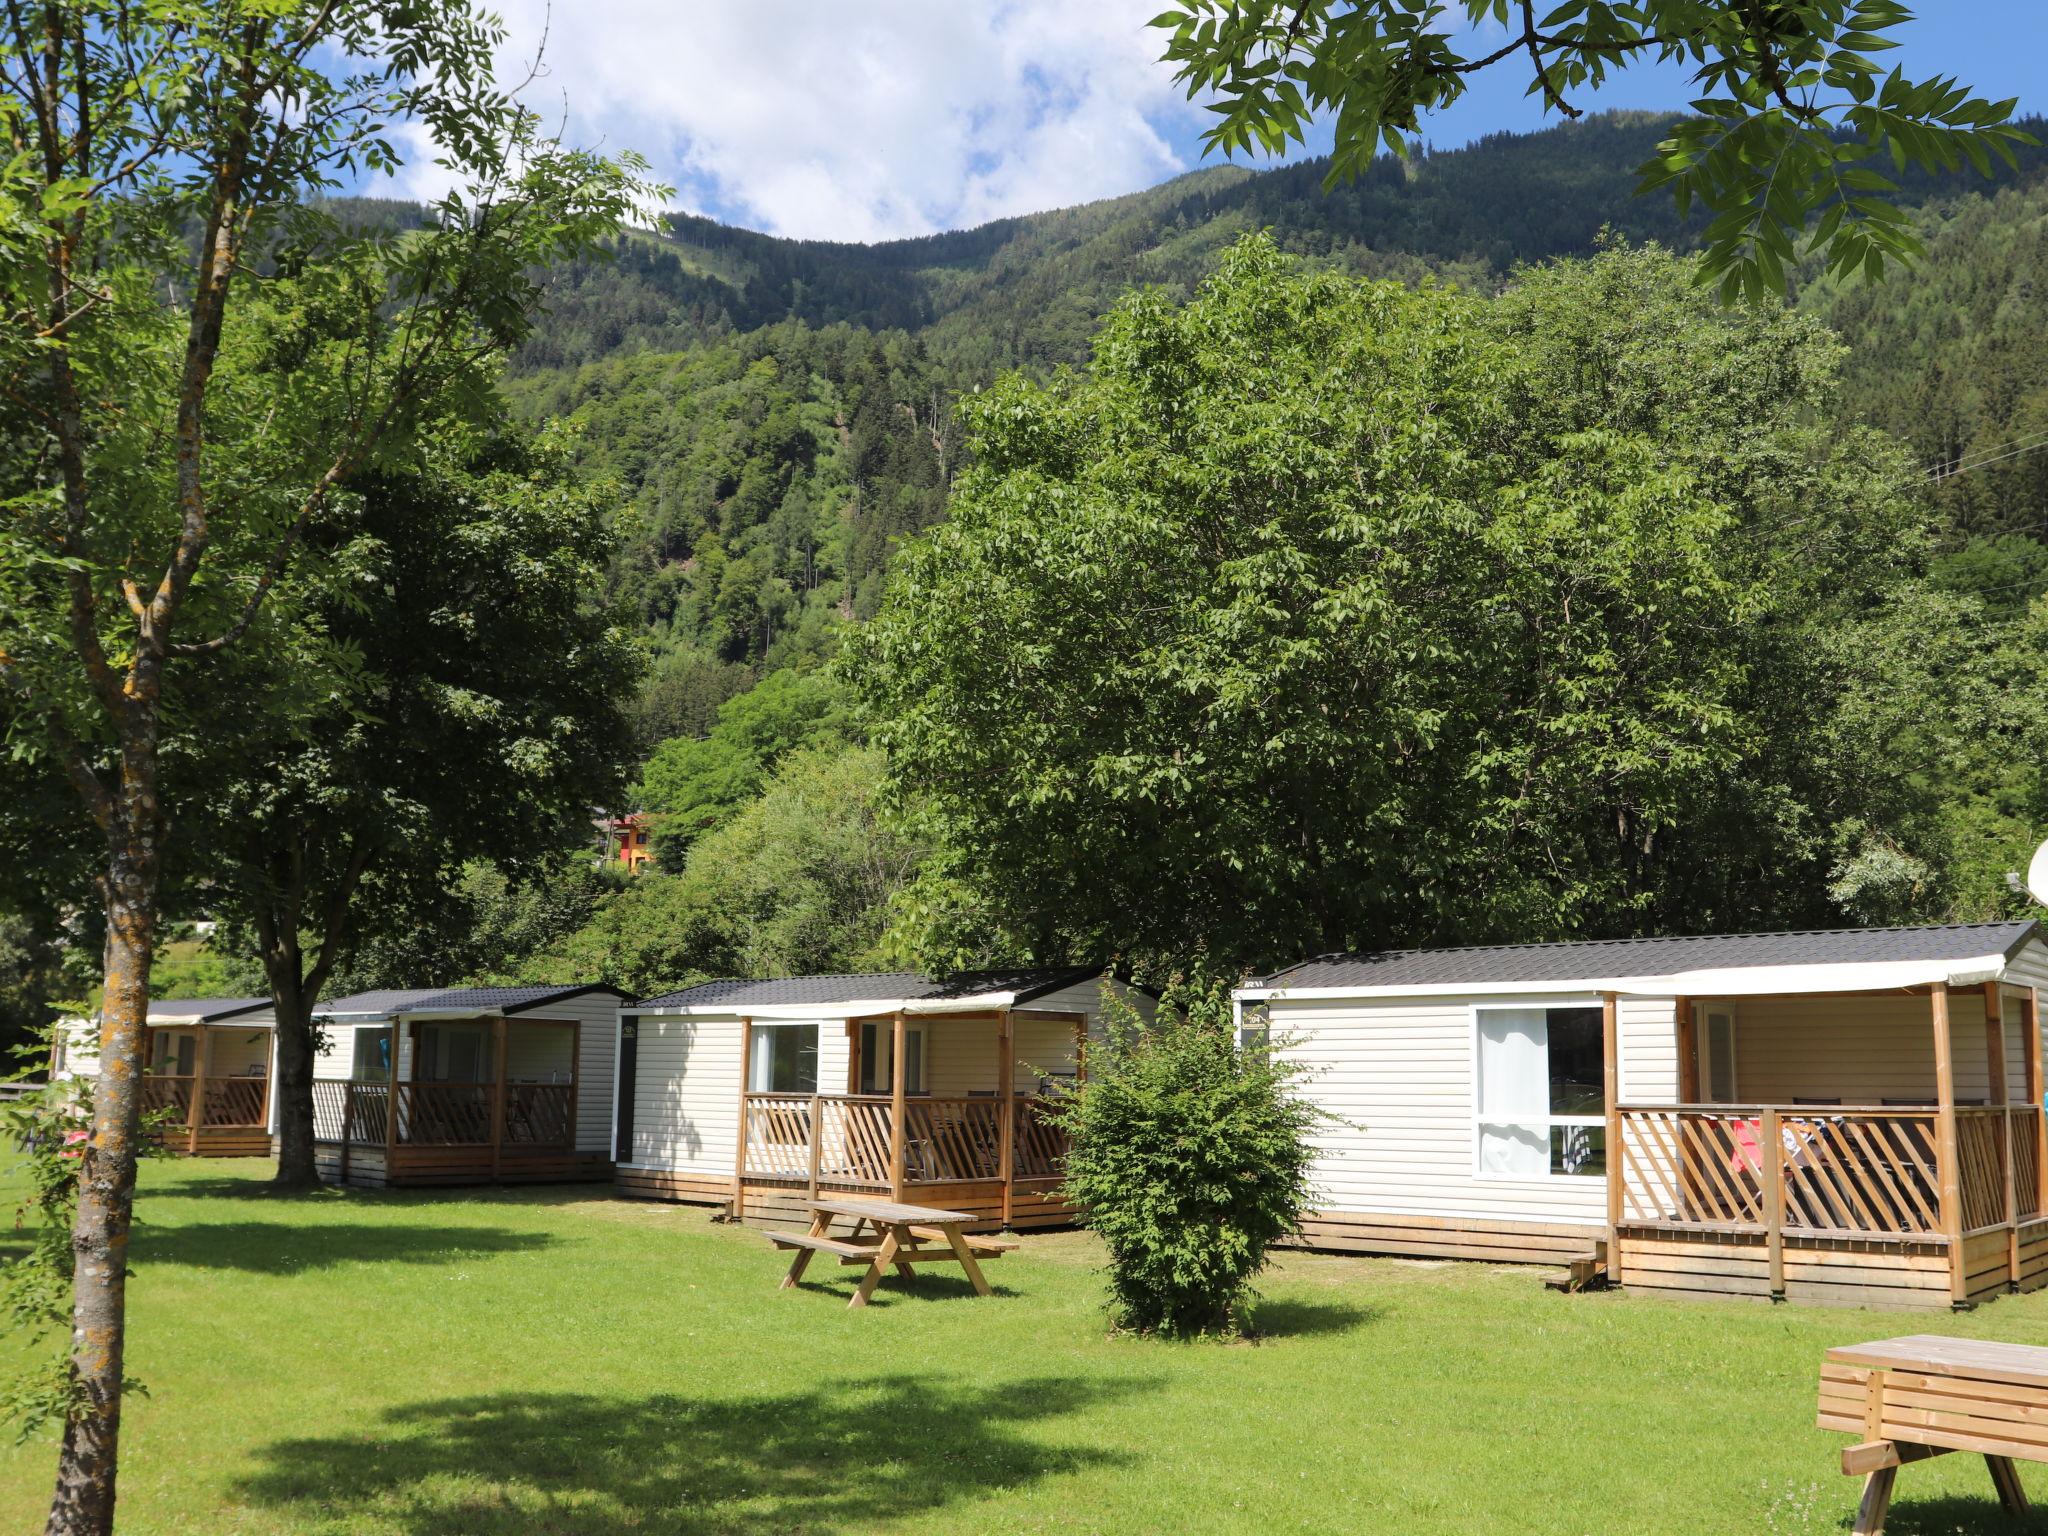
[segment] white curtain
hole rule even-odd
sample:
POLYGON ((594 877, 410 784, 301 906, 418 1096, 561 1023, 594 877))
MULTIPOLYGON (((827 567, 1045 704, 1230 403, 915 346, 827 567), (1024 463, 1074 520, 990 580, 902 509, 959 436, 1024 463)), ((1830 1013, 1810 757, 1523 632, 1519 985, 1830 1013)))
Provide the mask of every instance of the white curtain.
POLYGON ((1513 1176, 1540 1176, 1548 1172, 1550 1092, 1547 1017, 1543 1009, 1479 1009, 1479 1161, 1482 1171, 1513 1176))

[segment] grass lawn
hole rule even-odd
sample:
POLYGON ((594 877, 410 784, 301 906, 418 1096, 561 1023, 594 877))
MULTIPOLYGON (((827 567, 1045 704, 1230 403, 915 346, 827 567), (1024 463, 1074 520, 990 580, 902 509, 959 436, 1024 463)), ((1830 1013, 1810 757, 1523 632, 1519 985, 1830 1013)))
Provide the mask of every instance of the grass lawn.
MULTIPOLYGON (((792 1293, 775 1289, 782 1264, 756 1232, 713 1226, 702 1210, 612 1201, 596 1190, 264 1196, 265 1163, 179 1161, 148 1164, 135 1251, 131 1364, 152 1394, 130 1405, 125 1436, 122 1532, 457 1533, 1211 1531, 1582 1533, 1841 1531, 1857 1490, 1834 1469, 1841 1438, 1812 1428, 1815 1369, 1824 1345, 1921 1329, 2048 1343, 2048 1292, 1935 1318, 1551 1294, 1536 1270, 1296 1256, 1270 1275, 1259 1346, 1169 1345, 1105 1335, 1095 1243, 1082 1233, 1037 1237, 989 1271, 1002 1295, 977 1300, 960 1278, 924 1277, 908 1292, 887 1281, 866 1314, 848 1313, 846 1271, 792 1293)), ((1980 1460, 1955 1456, 1906 1469, 1890 1528, 1896 1534, 2006 1531, 1980 1460)), ((53 1452, 44 1441, 0 1452, 0 1531, 39 1529, 53 1452)), ((2027 1467, 2036 1496, 2048 1497, 2048 1468, 2027 1467)))

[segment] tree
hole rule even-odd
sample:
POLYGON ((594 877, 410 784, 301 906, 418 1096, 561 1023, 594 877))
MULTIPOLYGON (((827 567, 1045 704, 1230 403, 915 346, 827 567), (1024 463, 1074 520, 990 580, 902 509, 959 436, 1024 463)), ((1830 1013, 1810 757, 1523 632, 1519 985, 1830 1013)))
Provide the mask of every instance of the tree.
POLYGON ((656 845, 665 867, 680 868, 696 840, 723 823, 761 791, 764 780, 782 758, 799 748, 843 745, 849 733, 843 696, 835 681, 825 674, 777 671, 750 690, 726 700, 718 709, 717 722, 704 738, 675 738, 661 744, 645 765, 636 798, 638 806, 656 817, 656 845))
POLYGON ((1324 1117, 1298 1089, 1302 1069, 1263 1045, 1240 1048, 1232 1034, 1229 983, 1197 975, 1169 988, 1155 1026, 1114 1018, 1106 1040, 1090 1050, 1088 1076, 1054 1111, 1070 1145, 1062 1170, 1066 1194, 1084 1207, 1108 1250, 1113 1309, 1120 1327, 1181 1337, 1248 1331, 1252 1284, 1273 1244, 1297 1230, 1311 1203, 1309 1136, 1324 1117))
MULTIPOLYGON (((427 444, 415 467, 364 475, 351 485, 361 508, 332 550, 311 539, 325 599, 306 608, 308 622, 356 663, 347 686, 300 710, 243 718, 216 689, 209 694, 217 716, 200 734, 216 743, 177 799, 190 874, 251 937, 275 1005, 280 1187, 317 1184, 314 1144, 314 1008, 330 980, 364 942, 436 924, 464 864, 485 858, 517 871, 587 830, 591 808, 610 801, 629 750, 626 705, 639 664, 623 627, 597 600, 608 553, 604 493, 576 485, 557 446, 503 433, 427 444)), ((288 695, 289 679, 243 672, 237 697, 288 695)))
POLYGON ((133 1198, 140 1055, 166 845, 161 779, 166 684, 266 624, 268 602, 310 526, 347 508, 343 486, 379 454, 397 451, 424 409, 488 395, 488 361, 526 334, 539 264, 583 250, 630 212, 644 189, 635 168, 552 145, 490 75, 501 29, 463 0, 393 7, 364 0, 166 0, 143 7, 51 0, 11 7, 0 35, 0 113, 18 150, 0 172, 9 219, 0 247, 0 371, 12 448, 0 548, 0 673, 15 750, 47 754, 59 767, 104 841, 100 894, 107 926, 102 1078, 76 1207, 72 1384, 49 1530, 108 1533, 115 1508, 128 1238, 133 1198), (351 176, 392 167, 389 122, 410 119, 434 140, 455 185, 417 230, 345 229, 309 198, 351 176), (224 350, 266 356, 268 365, 219 374, 224 350))
POLYGON ((1838 685, 1812 641, 1907 572, 1926 544, 1922 516, 1898 492, 1900 457, 1872 434, 1828 428, 1823 412, 1836 349, 1817 326, 1777 310, 1723 312, 1694 292, 1687 264, 1652 250, 1530 273, 1500 301, 1298 272, 1254 238, 1186 306, 1139 294, 1108 320, 1089 376, 1006 380, 970 403, 975 452, 947 523, 904 551, 884 614, 847 640, 847 670, 899 789, 922 797, 935 854, 925 877, 968 893, 1022 954, 1121 953, 1156 964, 1204 950, 1224 969, 1333 949, 1758 926, 1825 918, 1828 832, 1866 786, 1808 762, 1838 685))
POLYGON ((1947 77, 1913 81, 1877 62, 1911 14, 1896 0, 1806 0, 1764 6, 1744 0, 1598 0, 1559 7, 1540 19, 1528 0, 1462 0, 1462 4, 1353 3, 1349 0, 1173 0, 1153 24, 1173 31, 1165 52, 1192 95, 1214 93, 1219 121, 1204 135, 1211 149, 1279 153, 1321 113, 1334 117, 1335 141, 1326 185, 1352 179, 1369 170, 1382 143, 1404 157, 1425 113, 1456 102, 1471 75, 1492 68, 1527 68, 1531 93, 1565 119, 1582 115, 1572 99, 1634 62, 1651 59, 1688 65, 1702 96, 1639 173, 1639 191, 1670 188, 1683 211, 1696 199, 1717 215, 1707 230, 1702 279, 1719 279, 1724 300, 1784 289, 1803 232, 1807 251, 1825 251, 1831 270, 1881 276, 1886 260, 1910 260, 1921 251, 1909 217, 1887 198, 1899 186, 1872 162, 1953 171, 1967 162, 1988 176, 1994 154, 2013 165, 2013 146, 2035 142, 2010 122, 2016 101, 1990 102, 1947 77), (1507 36, 1475 57, 1456 44, 1459 11, 1466 26, 1498 25, 1507 36))
POLYGON ((915 877, 927 850, 888 814, 882 802, 883 764, 873 748, 795 750, 774 769, 761 793, 693 845, 680 874, 646 873, 625 882, 574 935, 512 969, 517 980, 604 980, 642 996, 672 989, 709 976, 755 976, 874 968, 884 962, 896 903, 915 877))

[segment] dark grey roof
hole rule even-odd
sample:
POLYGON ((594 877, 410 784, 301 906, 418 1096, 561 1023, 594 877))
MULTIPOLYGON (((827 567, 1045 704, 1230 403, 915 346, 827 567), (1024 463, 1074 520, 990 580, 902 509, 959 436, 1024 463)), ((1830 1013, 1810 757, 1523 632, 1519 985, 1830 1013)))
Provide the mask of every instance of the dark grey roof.
POLYGON ((403 1011, 432 1012, 472 1011, 479 1013, 512 1015, 590 992, 605 992, 623 1001, 628 995, 619 989, 603 984, 555 985, 454 989, 429 996, 410 1005, 403 1011))
POLYGON ((600 984, 553 984, 515 987, 388 989, 368 991, 322 1002, 315 1010, 315 1017, 390 1017, 413 1012, 496 1014, 512 1015, 588 992, 603 991, 623 1001, 628 995, 616 988, 600 984))
POLYGON ((314 1017, 339 1017, 345 1015, 383 1017, 402 1011, 426 999, 445 994, 447 989, 441 988, 421 989, 377 989, 322 1001, 313 1011, 314 1017))
POLYGON ((148 1006, 148 1017, 152 1019, 210 1021, 261 1010, 270 1007, 270 998, 229 998, 152 1000, 148 1006))
POLYGON ((714 980, 639 1002, 636 1007, 720 1006, 734 1008, 830 1004, 859 1001, 940 1001, 997 992, 1014 992, 1019 1002, 1099 977, 1103 969, 1090 966, 961 972, 939 978, 908 972, 831 974, 755 980, 714 980))
POLYGON ((2037 928, 2031 920, 1988 923, 1631 939, 1343 954, 1315 958, 1252 981, 1251 987, 1331 989, 1578 981, 1611 977, 1652 977, 1702 969, 1968 959, 1994 953, 2010 956, 2037 928))

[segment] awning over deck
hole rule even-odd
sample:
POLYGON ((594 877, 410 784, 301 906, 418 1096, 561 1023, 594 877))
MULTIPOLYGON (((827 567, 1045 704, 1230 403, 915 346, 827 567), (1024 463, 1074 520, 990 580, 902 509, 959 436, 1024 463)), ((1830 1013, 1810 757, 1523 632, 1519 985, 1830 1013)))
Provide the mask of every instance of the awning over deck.
POLYGON ((1545 989, 1626 996, 1726 998, 1908 990, 1942 984, 1958 989, 2001 980, 2037 927, 2031 920, 1993 923, 1654 938, 1346 954, 1318 958, 1253 981, 1234 994, 1240 1003, 1382 995, 1407 997, 1521 995, 1545 989))

